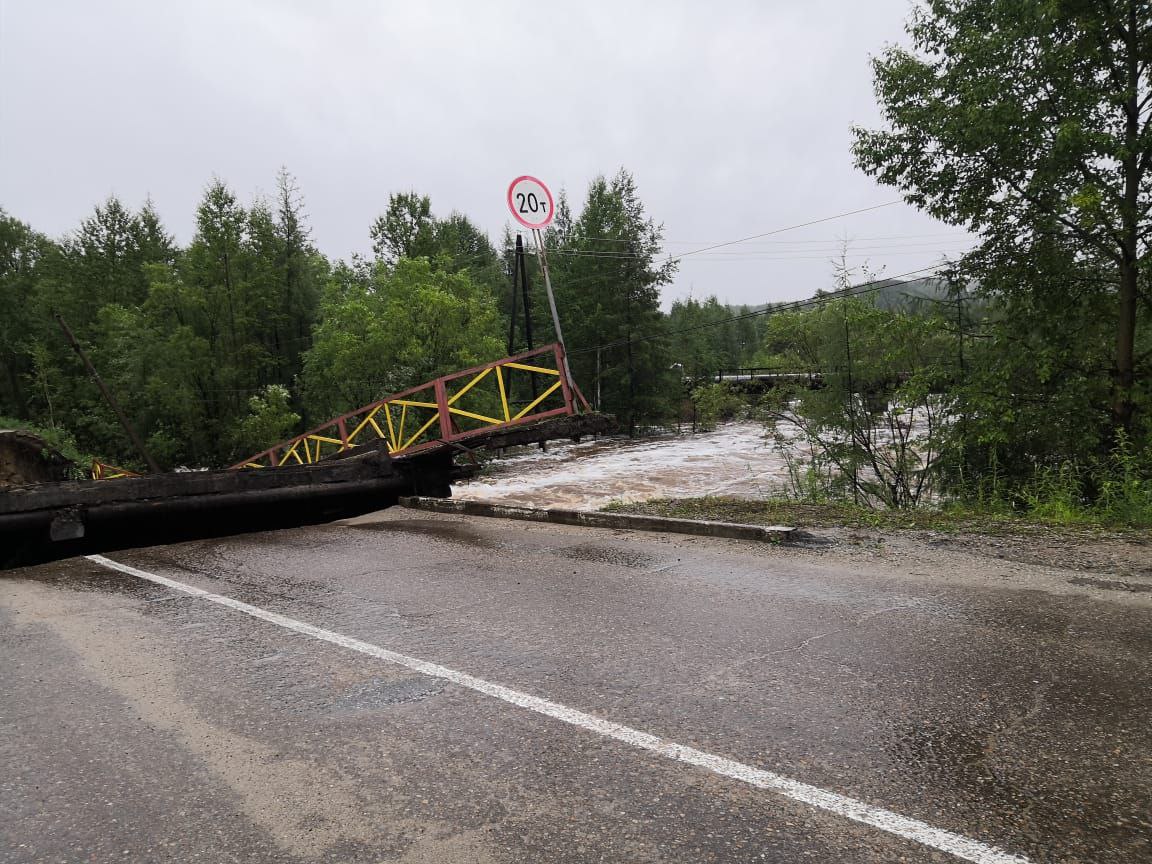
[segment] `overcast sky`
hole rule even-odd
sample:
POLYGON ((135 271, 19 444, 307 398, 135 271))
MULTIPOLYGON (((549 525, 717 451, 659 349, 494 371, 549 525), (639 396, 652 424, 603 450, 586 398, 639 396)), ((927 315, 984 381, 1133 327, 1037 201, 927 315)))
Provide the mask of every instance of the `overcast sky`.
MULTIPOLYGON (((461 210, 498 240, 508 218, 504 195, 512 177, 529 172, 579 202, 591 177, 624 167, 633 173, 650 215, 664 224, 668 250, 673 254, 897 199, 851 166, 850 125, 878 123, 868 60, 888 43, 901 41, 910 0, 767 0, 745 3, 628 3, 377 2, 0 0, 0 207, 52 236, 64 235, 110 193, 137 207, 149 195, 179 241, 189 241, 198 197, 213 174, 225 180, 244 201, 272 189, 281 164, 297 176, 318 248, 333 258, 369 250, 368 226, 394 192, 414 189, 431 196, 434 213, 461 210)), ((839 236, 851 237, 852 260, 897 276, 965 248, 964 233, 899 205, 686 258, 665 299, 716 294, 725 302, 752 303, 808 296, 828 283, 839 236)))

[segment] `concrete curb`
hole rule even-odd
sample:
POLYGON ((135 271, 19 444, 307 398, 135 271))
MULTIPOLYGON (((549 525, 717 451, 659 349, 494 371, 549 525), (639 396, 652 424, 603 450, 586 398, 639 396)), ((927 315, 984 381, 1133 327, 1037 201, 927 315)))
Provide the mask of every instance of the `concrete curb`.
POLYGON ((765 526, 659 517, 642 515, 553 509, 540 509, 510 506, 473 501, 412 496, 399 498, 400 505, 407 508, 442 513, 490 517, 578 526, 686 534, 719 538, 749 540, 760 542, 785 542, 798 533, 796 528, 784 526, 765 526))

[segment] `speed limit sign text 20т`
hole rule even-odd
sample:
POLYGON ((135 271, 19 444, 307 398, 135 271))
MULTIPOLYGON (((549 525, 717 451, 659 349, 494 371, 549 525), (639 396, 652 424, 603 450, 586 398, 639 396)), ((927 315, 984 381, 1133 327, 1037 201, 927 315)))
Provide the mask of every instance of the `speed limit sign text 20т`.
POLYGON ((510 185, 508 191, 508 205, 515 219, 527 228, 535 230, 541 229, 550 224, 553 218, 554 205, 552 195, 543 182, 532 176, 524 175, 514 180, 510 185))

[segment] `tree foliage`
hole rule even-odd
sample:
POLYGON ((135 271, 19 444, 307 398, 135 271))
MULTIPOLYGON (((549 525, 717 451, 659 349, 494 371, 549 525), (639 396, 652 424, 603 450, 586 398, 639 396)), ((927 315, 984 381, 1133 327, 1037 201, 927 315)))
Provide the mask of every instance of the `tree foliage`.
POLYGON ((210 182, 197 209, 195 234, 187 248, 179 249, 150 202, 134 213, 114 197, 97 206, 74 233, 55 244, 7 217, 0 221, 0 238, 10 250, 0 280, 0 289, 18 313, 4 318, 0 338, 6 388, 1 393, 5 411, 70 430, 82 448, 119 462, 133 463, 139 456, 128 446, 117 421, 63 339, 51 315, 60 313, 81 340, 98 370, 126 408, 162 464, 226 464, 242 444, 236 429, 251 396, 272 384, 292 388, 311 335, 319 293, 329 265, 312 247, 294 179, 282 170, 274 204, 259 199, 246 209, 222 181, 210 182))
POLYGON ((865 299, 834 299, 812 310, 769 315, 765 337, 766 357, 780 368, 812 370, 812 376, 778 380, 763 404, 779 448, 798 466, 799 487, 831 496, 846 494, 863 504, 900 508, 913 507, 932 492, 938 473, 937 468, 951 428, 955 403, 946 390, 951 381, 952 341, 939 318, 877 308, 865 299))
POLYGON ((260 393, 248 399, 248 414, 238 423, 237 443, 242 451, 254 453, 266 449, 290 436, 302 418, 290 408, 290 394, 287 388, 278 384, 270 384, 260 393))
POLYGON ((304 359, 305 403, 313 417, 331 416, 458 369, 466 368, 501 356, 499 321, 493 297, 465 272, 451 273, 434 267, 427 258, 414 259, 400 258, 392 268, 385 265, 338 266, 324 296, 313 346, 304 359))
POLYGON ((391 194, 387 210, 375 220, 370 230, 374 252, 378 261, 392 265, 402 258, 429 257, 435 254, 434 222, 431 212, 431 203, 428 196, 421 196, 414 192, 391 194))
MULTIPOLYGON (((1070 387, 1088 376, 1106 376, 1111 382, 1106 414, 1088 421, 1094 428, 1118 427, 1131 434, 1148 397, 1148 323, 1152 300, 1149 284, 1152 178, 1152 6, 1145 0, 1047 0, 1030 4, 1008 0, 931 0, 915 10, 908 27, 912 48, 890 47, 874 61, 875 87, 887 128, 855 131, 856 164, 935 217, 973 231, 982 241, 958 271, 1003 305, 1004 339, 1036 342, 1035 330, 1047 330, 1071 308, 1070 323, 1089 326, 1091 343, 1078 346, 1067 363, 1070 387), (1104 322, 1111 344, 1103 367, 1097 322, 1104 322)), ((1100 395, 1094 392, 1081 407, 1100 412, 1100 395)), ((1058 375, 1040 374, 1048 390, 1060 383, 1058 375)))
MULTIPOLYGON (((598 392, 602 409, 617 414, 630 430, 645 422, 670 416, 677 376, 670 373, 670 345, 661 337, 667 322, 660 309, 660 287, 671 282, 677 263, 661 256, 663 228, 647 216, 633 177, 623 169, 610 179, 601 176, 591 181, 580 215, 572 217, 565 195, 560 198, 554 224, 548 235, 548 254, 565 335, 572 350, 570 361, 575 379, 591 387, 590 399, 598 392), (597 358, 596 346, 604 346, 597 358)), ((545 318, 541 323, 545 332, 552 331, 545 318)))
POLYGON ((671 356, 689 378, 700 379, 724 370, 732 370, 752 365, 752 359, 759 352, 766 318, 747 306, 731 306, 720 303, 715 296, 702 302, 692 298, 673 302, 668 318, 668 330, 673 335, 671 356))

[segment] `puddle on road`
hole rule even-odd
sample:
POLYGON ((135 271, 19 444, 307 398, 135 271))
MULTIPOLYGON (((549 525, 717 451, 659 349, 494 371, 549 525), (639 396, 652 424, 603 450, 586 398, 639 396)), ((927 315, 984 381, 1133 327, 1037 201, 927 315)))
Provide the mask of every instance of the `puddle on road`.
POLYGON ((462 545, 486 549, 495 549, 500 545, 482 535, 465 523, 439 520, 405 519, 363 523, 352 523, 348 527, 359 530, 366 530, 380 532, 397 532, 428 537, 462 545))
POLYGON ((554 550, 556 554, 571 559, 585 562, 609 564, 632 568, 647 568, 658 560, 652 555, 623 548, 590 544, 582 544, 573 546, 559 547, 554 550))
MULTIPOLYGON (((921 779, 926 789, 941 788, 951 795, 959 793, 981 809, 1015 815, 1013 847, 1041 859, 1052 835, 1063 838, 1066 861, 1096 861, 1099 848, 1136 849, 1144 847, 1143 818, 1147 800, 1133 786, 1113 783, 1108 798, 1095 800, 1084 795, 1084 788, 1098 782, 1099 767, 1089 760, 1062 766, 1062 772, 1071 773, 1071 778, 1037 773, 1036 765, 1021 764, 1019 746, 1012 738, 1030 734, 1027 727, 1041 723, 1040 719, 1008 715, 984 725, 955 724, 942 720, 923 720, 896 728, 891 752, 902 769, 921 779), (1076 771, 1084 772, 1077 780, 1076 771)), ((1134 857, 1114 860, 1138 860, 1134 857)))
MULTIPOLYGON (((274 542, 277 537, 287 536, 290 532, 276 532, 252 542, 261 535, 254 534, 207 540, 149 549, 147 562, 137 564, 144 569, 169 575, 180 581, 196 582, 204 577, 213 581, 217 590, 246 602, 266 606, 274 606, 285 601, 319 607, 337 593, 333 585, 323 580, 302 575, 310 571, 310 553, 316 544, 301 547, 295 544, 281 545, 274 542)), ((124 563, 136 563, 130 558, 124 563)))
POLYGON ((966 772, 972 770, 981 775, 989 773, 980 765, 988 756, 989 732, 971 728, 952 727, 936 723, 920 722, 910 724, 897 730, 894 748, 903 764, 913 765, 923 770, 937 773, 966 772))
POLYGON ((1152 584, 1137 583, 1089 577, 1075 577, 1068 580, 1069 584, 1084 587, 1093 587, 1106 590, 1123 591, 1133 593, 1141 593, 1152 592, 1152 584))
POLYGON ((439 694, 445 689, 445 684, 442 680, 418 676, 398 680, 375 679, 358 684, 331 701, 330 706, 334 712, 354 712, 375 710, 423 700, 439 694))

